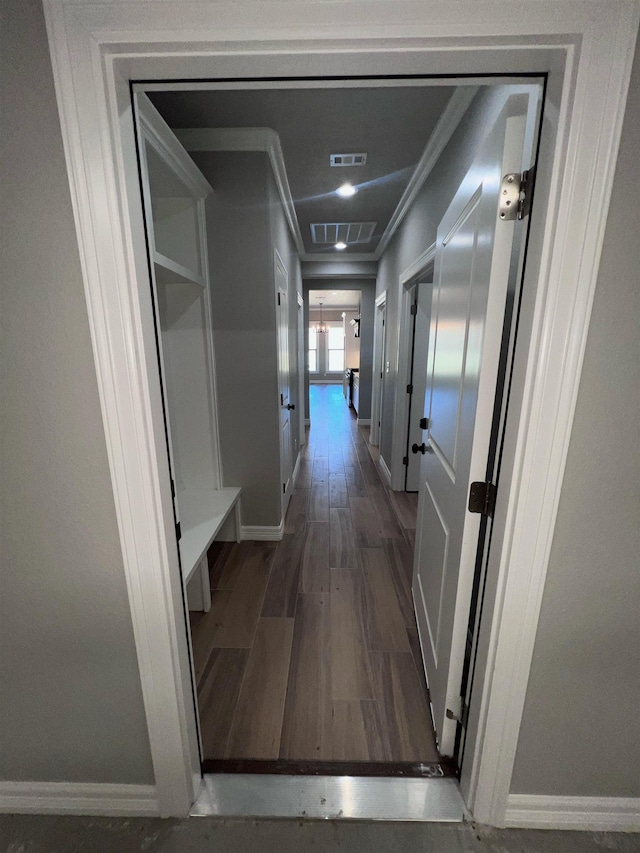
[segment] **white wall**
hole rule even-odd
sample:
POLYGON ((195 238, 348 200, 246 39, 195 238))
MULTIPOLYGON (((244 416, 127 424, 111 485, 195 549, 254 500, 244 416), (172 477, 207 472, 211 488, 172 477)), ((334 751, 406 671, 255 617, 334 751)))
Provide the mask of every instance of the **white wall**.
POLYGON ((1 178, 3 211, 0 358, 1 427, 0 476, 1 504, 0 685, 0 778, 12 780, 151 783, 153 775, 140 682, 104 438, 79 259, 42 10, 38 0, 8 0, 2 4, 2 173, 1 178))
POLYGON ((640 240, 638 146, 640 135, 640 54, 637 50, 577 404, 511 788, 514 793, 587 796, 640 797, 640 449, 640 240))

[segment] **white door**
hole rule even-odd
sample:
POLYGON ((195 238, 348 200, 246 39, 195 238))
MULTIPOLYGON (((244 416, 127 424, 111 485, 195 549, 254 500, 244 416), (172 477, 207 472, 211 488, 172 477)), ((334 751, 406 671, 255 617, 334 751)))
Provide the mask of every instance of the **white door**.
POLYGON ((275 282, 277 306, 278 379, 279 406, 280 416, 280 450, 282 493, 282 510, 283 518, 286 513, 292 489, 292 481, 293 465, 291 412, 295 407, 291 400, 289 346, 288 274, 280 257, 276 252, 275 263, 275 282))
POLYGON ((523 106, 528 115, 499 116, 457 192, 438 229, 429 342, 428 373, 425 413, 429 419, 421 465, 413 586, 415 607, 440 754, 454 755, 456 717, 462 717, 460 696, 466 633, 481 516, 467 511, 470 482, 485 480, 515 224, 498 219, 498 199, 502 174, 521 171, 531 166, 531 124, 535 125, 537 109, 533 103, 523 106))
POLYGON ((419 282, 414 286, 413 302, 415 306, 411 379, 412 390, 409 411, 407 464, 405 490, 415 492, 419 490, 420 480, 420 461, 421 455, 412 453, 411 448, 414 443, 421 444, 424 440, 420 423, 424 413, 427 379, 427 363, 432 295, 432 282, 419 282))

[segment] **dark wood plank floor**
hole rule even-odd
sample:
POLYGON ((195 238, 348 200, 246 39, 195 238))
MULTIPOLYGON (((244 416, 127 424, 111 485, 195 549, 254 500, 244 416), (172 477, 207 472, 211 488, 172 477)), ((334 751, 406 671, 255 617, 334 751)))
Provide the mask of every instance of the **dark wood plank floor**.
POLYGON ((357 427, 354 413, 347 408, 340 386, 311 386, 311 424, 281 542, 216 543, 209 554, 213 606, 208 614, 191 614, 192 637, 205 759, 434 763, 438 758, 428 707, 428 701, 411 598, 412 555, 418 495, 390 492, 378 476, 377 451, 368 444, 368 429, 357 427))

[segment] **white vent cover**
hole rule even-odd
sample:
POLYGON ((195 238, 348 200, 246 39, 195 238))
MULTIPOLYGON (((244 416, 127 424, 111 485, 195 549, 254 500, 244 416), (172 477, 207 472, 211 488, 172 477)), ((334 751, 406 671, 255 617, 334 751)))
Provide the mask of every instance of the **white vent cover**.
POLYGON ((330 155, 330 166, 334 167, 353 166, 361 166, 366 164, 367 158, 367 153, 339 153, 330 155))
POLYGON ((311 223, 311 228, 312 242, 316 244, 334 244, 341 241, 348 245, 358 243, 367 243, 371 240, 377 223, 375 222, 352 222, 350 223, 311 223))

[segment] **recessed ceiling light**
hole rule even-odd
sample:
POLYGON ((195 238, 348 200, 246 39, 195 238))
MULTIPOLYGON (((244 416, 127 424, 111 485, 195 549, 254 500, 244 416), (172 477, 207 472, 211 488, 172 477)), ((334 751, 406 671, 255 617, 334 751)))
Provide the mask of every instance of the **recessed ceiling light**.
POLYGON ((343 250, 347 248, 347 244, 341 241, 335 244, 335 248, 339 250, 343 250))
POLYGON ((345 183, 336 190, 336 192, 339 196, 343 198, 347 198, 351 197, 356 194, 357 190, 351 183, 345 183))
POLYGON ((335 292, 332 292, 332 295, 337 295, 337 292, 333 291, 335 292))

